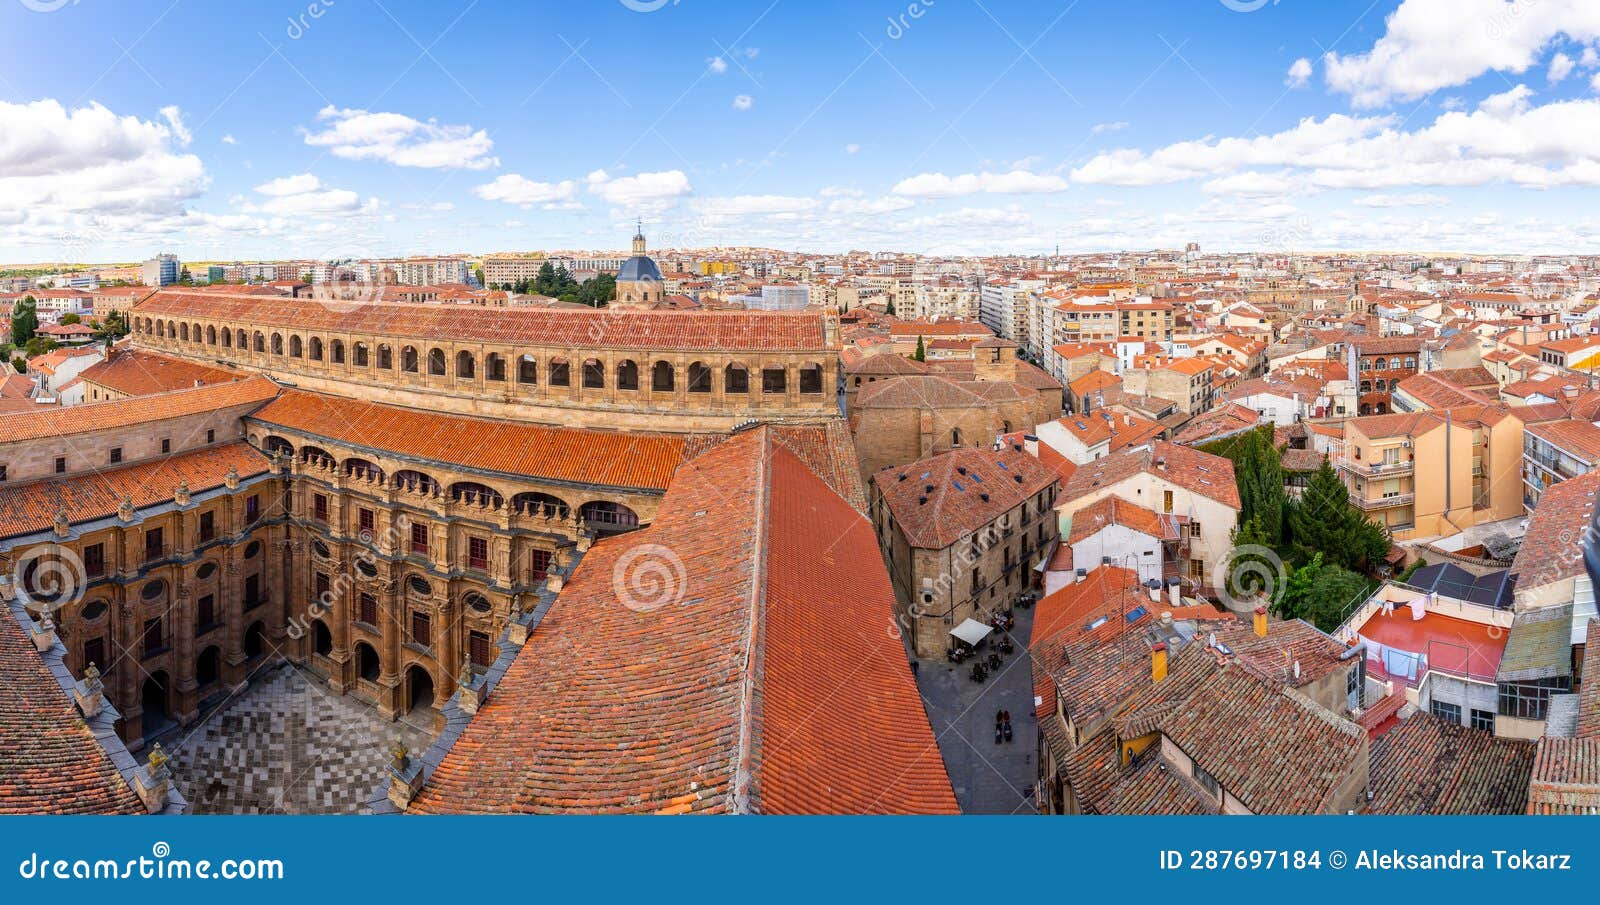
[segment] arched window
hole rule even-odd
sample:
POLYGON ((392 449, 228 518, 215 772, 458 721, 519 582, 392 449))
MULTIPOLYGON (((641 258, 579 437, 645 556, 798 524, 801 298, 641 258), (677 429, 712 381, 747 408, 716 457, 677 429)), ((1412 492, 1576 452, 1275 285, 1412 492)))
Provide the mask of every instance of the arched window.
POLYGON ((710 367, 699 361, 690 364, 688 370, 688 381, 687 390, 691 393, 710 393, 712 389, 712 371, 710 367))
POLYGON ((289 357, 302 358, 305 351, 303 341, 299 335, 291 335, 289 339, 289 357))
POLYGON ((288 457, 293 457, 297 451, 292 442, 280 436, 270 434, 265 440, 263 446, 264 452, 269 456, 277 452, 288 457))
POLYGON ((249 342, 248 335, 244 329, 241 328, 235 331, 235 346, 241 351, 246 351, 249 347, 249 342))
POLYGON ((281 356, 284 350, 283 345, 283 338, 281 334, 273 333, 271 337, 271 350, 273 355, 281 356))
POLYGON ((786 369, 781 366, 767 366, 762 369, 762 393, 767 394, 781 394, 786 392, 786 369))
POLYGON ((524 492, 515 495, 512 499, 512 509, 519 514, 561 518, 570 517, 570 508, 568 503, 560 498, 549 494, 534 492, 524 492))
POLYGON ((599 532, 616 532, 630 530, 639 526, 637 514, 630 508, 622 504, 611 501, 593 501, 583 505, 580 509, 580 516, 587 526, 599 532))
POLYGON ((380 344, 377 353, 377 368, 387 370, 393 368, 393 356, 391 348, 385 344, 380 344))
POLYGON ((385 480, 384 472, 370 461, 359 458, 349 458, 344 461, 343 470, 346 475, 362 479, 371 479, 383 484, 385 480))
POLYGON ((220 339, 223 348, 233 348, 233 331, 228 328, 224 328, 221 332, 220 339))
POLYGON ((743 364, 735 362, 728 365, 725 369, 725 393, 732 394, 747 394, 749 390, 749 371, 743 364))
POLYGON ((616 385, 619 390, 637 390, 639 385, 639 373, 637 364, 631 360, 624 360, 617 365, 616 385))
POLYGON ((253 351, 257 353, 265 353, 264 337, 262 333, 258 331, 254 333, 253 342, 253 351))
POLYGON ((446 373, 446 363, 445 354, 441 349, 435 348, 429 351, 428 356, 428 373, 433 376, 444 376, 446 373))
POLYGON ((254 659, 261 657, 266 652, 266 634, 263 622, 257 621, 246 630, 243 642, 243 650, 247 658, 254 659))
POLYGON ((195 679, 198 686, 205 687, 217 681, 220 677, 220 650, 215 646, 209 646, 196 658, 195 679))
POLYGON ((675 389, 675 373, 672 364, 666 361, 657 361, 652 368, 651 389, 655 392, 669 392, 675 389))
POLYGON ((537 384, 538 374, 538 362, 532 355, 523 354, 518 361, 518 383, 528 385, 537 384))
POLYGON ((326 624, 321 619, 315 619, 313 623, 313 649, 316 654, 324 656, 331 654, 332 648, 332 642, 331 633, 326 624))
POLYGON ((345 346, 342 340, 334 339, 329 346, 329 359, 332 364, 345 364, 345 346))
POLYGON ((322 340, 318 337, 312 337, 309 341, 309 350, 308 359, 315 361, 320 361, 324 360, 324 345, 322 340))
POLYGON ((800 392, 804 394, 819 394, 823 391, 822 368, 820 364, 812 363, 801 367, 799 374, 800 382, 800 392))
POLYGON ((180 325, 180 339, 187 342, 189 338, 189 326, 186 322, 180 325))
POLYGON ((564 358, 556 358, 549 362, 548 381, 551 386, 570 387, 570 365, 564 358))
POLYGON ((205 340, 208 345, 215 346, 218 344, 217 332, 214 326, 207 325, 205 329, 205 340))
POLYGON ((605 388, 603 364, 598 360, 592 358, 585 361, 582 366, 582 387, 587 388, 605 388))
POLYGON ((463 350, 456 355, 455 375, 457 379, 474 379, 476 370, 475 359, 470 352, 463 350))
POLYGON ((451 499, 455 502, 462 502, 472 505, 487 505, 493 508, 501 508, 504 504, 503 495, 488 486, 473 482, 458 482, 451 485, 450 491, 451 499))
POLYGON ((193 324, 191 334, 194 342, 197 344, 201 343, 202 339, 202 326, 198 322, 193 324))
POLYGON ((335 463, 334 457, 324 449, 314 446, 308 445, 301 448, 300 455, 301 460, 309 464, 315 464, 326 467, 332 467, 335 463))
POLYGON ((365 343, 356 342, 352 348, 352 364, 356 367, 365 368, 369 366, 369 350, 365 343))
POLYGON ((489 353, 485 360, 486 380, 491 381, 502 382, 506 381, 506 366, 504 357, 496 353, 489 353))
POLYGON ((411 346, 405 346, 401 352, 401 371, 407 373, 417 373, 419 369, 419 360, 417 350, 411 346))
POLYGON ((395 472, 394 482, 397 487, 408 490, 434 494, 438 493, 440 489, 440 483, 430 475, 414 470, 407 469, 395 472))

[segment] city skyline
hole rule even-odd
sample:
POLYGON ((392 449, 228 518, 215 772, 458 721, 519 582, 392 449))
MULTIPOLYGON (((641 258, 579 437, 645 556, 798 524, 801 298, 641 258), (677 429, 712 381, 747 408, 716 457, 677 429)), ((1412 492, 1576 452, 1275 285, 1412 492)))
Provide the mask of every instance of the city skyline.
POLYGON ((1115 17, 1106 3, 1040 8, 949 1, 885 6, 623 2, 543 10, 530 30, 525 13, 490 2, 435 7, 350 0, 244 13, 139 2, 110 8, 29 0, 0 8, 6 62, 0 65, 2 259, 14 262, 139 260, 162 248, 192 260, 385 257, 424 253, 618 247, 637 216, 645 219, 653 247, 760 246, 829 254, 853 249, 947 255, 1091 253, 1200 244, 1209 251, 1370 251, 1511 254, 1600 252, 1578 192, 1600 180, 1600 162, 1581 140, 1600 113, 1594 93, 1600 16, 1576 3, 1453 5, 1430 0, 1302 7, 1248 0, 1159 5, 1146 17, 1115 17), (80 50, 83 65, 61 68, 60 48, 80 50))

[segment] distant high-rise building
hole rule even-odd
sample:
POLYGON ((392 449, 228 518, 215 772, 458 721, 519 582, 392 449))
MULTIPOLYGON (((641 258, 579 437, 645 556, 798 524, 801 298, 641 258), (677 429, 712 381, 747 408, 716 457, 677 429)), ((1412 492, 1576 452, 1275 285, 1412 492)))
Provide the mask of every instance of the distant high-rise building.
POLYGON ((160 287, 176 283, 179 279, 180 265, 177 256, 170 254, 162 254, 143 262, 142 281, 146 286, 160 287))

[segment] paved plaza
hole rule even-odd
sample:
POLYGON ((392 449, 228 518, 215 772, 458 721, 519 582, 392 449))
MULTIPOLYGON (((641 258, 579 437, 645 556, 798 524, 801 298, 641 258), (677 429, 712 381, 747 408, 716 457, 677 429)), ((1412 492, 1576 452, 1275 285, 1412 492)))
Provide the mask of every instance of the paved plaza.
POLYGON ((318 679, 285 664, 253 677, 250 687, 193 727, 174 730, 158 739, 171 756, 174 779, 196 814, 352 814, 365 812, 365 803, 383 778, 391 744, 398 740, 420 755, 433 738, 420 712, 411 718, 419 725, 390 721, 354 697, 333 695, 318 679))
POLYGON ((1017 608, 1015 626, 1009 633, 1017 651, 1004 659, 998 674, 992 674, 981 684, 969 680, 970 662, 957 666, 944 661, 924 660, 918 663, 918 685, 951 782, 963 814, 1030 814, 1036 811, 1033 794, 1037 775, 1037 722, 1034 711, 1031 669, 1026 651, 1034 610, 1017 608), (1009 709, 1014 733, 1012 742, 995 743, 995 711, 1009 709))

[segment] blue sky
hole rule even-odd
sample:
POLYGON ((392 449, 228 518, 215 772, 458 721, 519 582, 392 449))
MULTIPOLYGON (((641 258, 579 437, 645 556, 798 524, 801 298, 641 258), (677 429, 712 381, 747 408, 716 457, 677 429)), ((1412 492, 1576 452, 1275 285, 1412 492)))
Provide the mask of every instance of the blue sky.
POLYGON ((0 0, 0 261, 135 259, 166 248, 192 259, 621 247, 634 216, 643 216, 654 245, 760 244, 820 252, 856 248, 949 253, 1085 251, 1182 245, 1241 250, 1599 251, 1591 209, 1600 176, 1600 106, 1595 97, 1600 5, 1572 0, 1380 0, 1376 4, 1253 0, 974 2, 619 0, 526 4, 462 0, 209 3, 192 0, 0 0))

